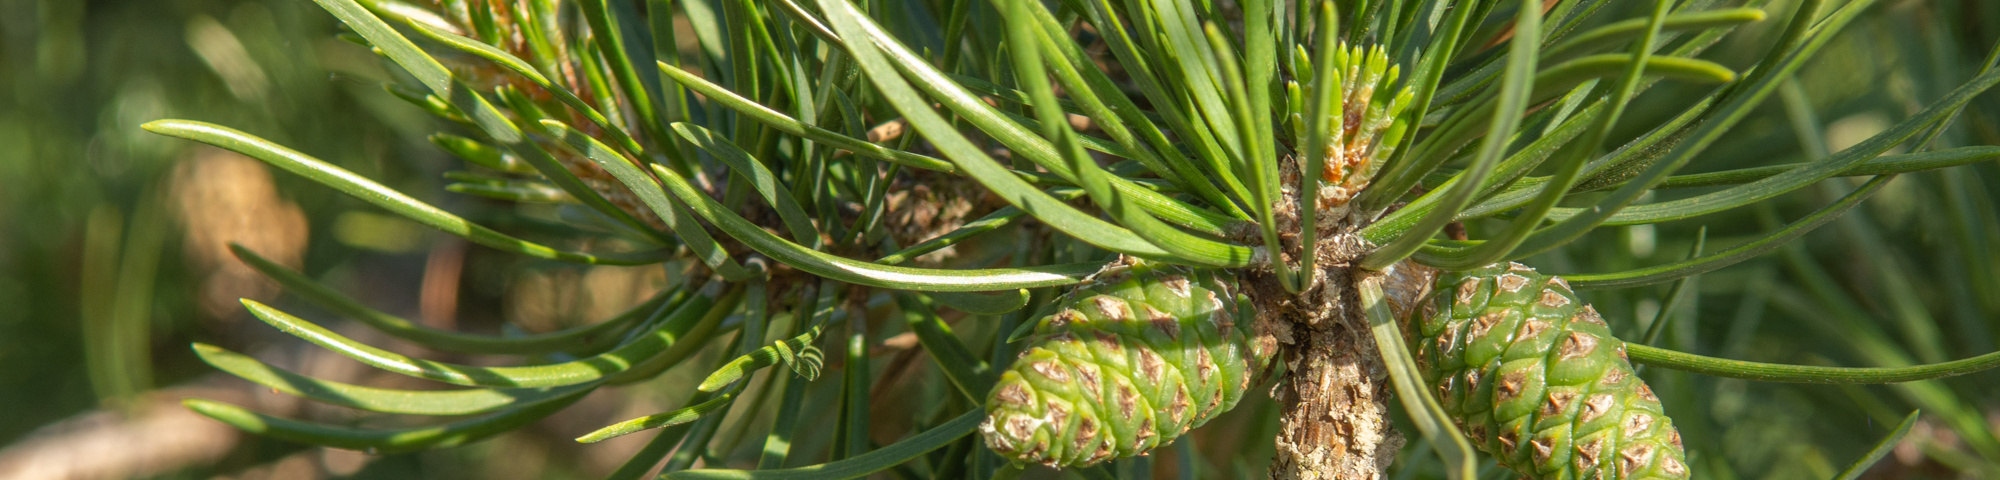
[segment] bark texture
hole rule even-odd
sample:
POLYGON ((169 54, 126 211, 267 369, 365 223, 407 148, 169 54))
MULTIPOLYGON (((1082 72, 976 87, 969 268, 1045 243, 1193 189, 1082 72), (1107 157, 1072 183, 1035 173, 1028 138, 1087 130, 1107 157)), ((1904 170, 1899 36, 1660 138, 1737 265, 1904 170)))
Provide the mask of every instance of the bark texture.
POLYGON ((1285 409, 1276 443, 1277 455, 1268 473, 1274 479, 1380 479, 1406 441, 1391 425, 1388 407, 1392 387, 1361 309, 1355 288, 1358 270, 1349 265, 1367 247, 1350 235, 1337 235, 1320 245, 1318 283, 1299 295, 1290 294, 1269 273, 1250 273, 1246 287, 1261 315, 1259 327, 1281 345, 1287 368, 1286 378, 1272 393, 1285 409))

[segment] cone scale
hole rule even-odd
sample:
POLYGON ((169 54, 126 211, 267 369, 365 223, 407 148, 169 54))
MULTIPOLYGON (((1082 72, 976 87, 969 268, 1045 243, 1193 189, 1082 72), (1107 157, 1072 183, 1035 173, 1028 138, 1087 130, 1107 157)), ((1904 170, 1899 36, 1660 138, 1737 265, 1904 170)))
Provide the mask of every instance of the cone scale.
POLYGON ((1439 276, 1432 303, 1421 318, 1410 322, 1407 329, 1420 368, 1444 408, 1479 449, 1496 457, 1499 463, 1533 479, 1687 479, 1688 475, 1681 439, 1654 393, 1634 372, 1622 346, 1593 308, 1581 302, 1562 278, 1540 274, 1516 262, 1439 276))
POLYGON ((985 404, 989 417, 980 427, 988 447, 1014 461, 1062 467, 1085 467, 1113 459, 1143 454, 1233 408, 1265 365, 1270 353, 1249 341, 1247 304, 1238 299, 1233 281, 1212 271, 1126 260, 1105 269, 1061 299, 1056 311, 1035 323, 1028 346, 991 391, 985 404))

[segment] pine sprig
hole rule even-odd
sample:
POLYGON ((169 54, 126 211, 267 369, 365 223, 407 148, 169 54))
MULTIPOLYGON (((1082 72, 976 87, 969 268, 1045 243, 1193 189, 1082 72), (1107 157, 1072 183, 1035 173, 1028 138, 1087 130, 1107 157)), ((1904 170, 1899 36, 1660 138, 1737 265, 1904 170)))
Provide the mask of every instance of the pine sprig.
MULTIPOLYGON (((588 326, 531 335, 491 336, 436 329, 387 314, 239 246, 237 257, 297 295, 383 332, 440 351, 521 357, 506 365, 434 361, 371 346, 262 302, 244 302, 267 325, 380 369, 470 389, 394 390, 305 377, 216 346, 196 344, 196 354, 221 370, 302 398, 380 414, 484 416, 407 429, 365 429, 272 417, 214 401, 189 400, 193 410, 257 434, 346 448, 398 452, 461 445, 543 419, 596 389, 689 374, 676 408, 583 434, 585 443, 658 428, 660 434, 613 476, 635 479, 664 464, 667 478, 849 478, 888 471, 993 479, 1021 473, 1007 462, 1043 463, 1101 476, 1147 476, 1156 462, 1136 459, 1253 399, 1250 380, 1276 359, 1291 376, 1328 357, 1311 332, 1370 330, 1359 371, 1388 372, 1370 401, 1386 406, 1389 386, 1456 479, 1473 477, 1475 445, 1525 475, 1677 476, 1727 463, 1690 464, 1674 425, 1711 426, 1665 415, 1687 403, 1638 379, 1623 354, 1642 364, 1734 378, 1843 384, 1918 381, 1993 368, 1992 342, 1947 346, 1922 285, 1943 284, 1965 298, 1990 285, 1996 218, 1976 175, 1932 178, 1949 213, 1934 225, 1968 261, 1938 261, 1967 280, 1930 282, 1911 272, 1912 252, 1865 258, 1872 279, 1846 290, 1795 241, 1886 192, 1892 179, 1948 168, 1976 168, 2000 154, 1949 129, 1996 82, 1995 51, 1976 73, 1939 74, 1923 109, 1832 153, 1802 83, 1876 3, 1804 1, 1788 12, 1758 0, 1738 6, 1519 1, 1249 1, 1123 0, 952 2, 529 0, 520 2, 316 0, 401 77, 386 88, 450 128, 427 138, 465 164, 446 191, 527 206, 512 216, 575 226, 556 237, 476 222, 304 153, 233 128, 186 120, 154 120, 145 130, 234 150, 407 219, 510 255, 580 265, 672 265, 685 271, 630 311, 588 326), (1854 369, 1734 360, 1692 351, 1720 324, 1658 318, 1646 330, 1587 308, 1575 288, 1613 289, 1727 274, 1776 250, 1800 285, 1771 289, 1773 301, 1805 317, 1836 310, 1843 329, 1877 334, 1851 342, 1854 369), (1784 226, 1774 221, 1711 252, 1663 262, 1597 241, 1636 225, 1677 234, 1679 220, 1778 216, 1766 206, 1862 175, 1875 177, 1784 226), (1756 132, 1775 93, 1809 154, 1802 163, 1743 165, 1736 137, 1756 132), (1507 395, 1588 385, 1646 421, 1605 426, 1573 407, 1531 413, 1507 395), (1754 62, 1708 52, 1757 28, 1777 32, 1754 62), (1896 330, 1880 330, 1843 291, 1885 291, 1896 330), (1564 370, 1564 347, 1537 340, 1591 337, 1588 368, 1564 370), (1464 335, 1499 323, 1529 334, 1474 345, 1464 335), (1515 278, 1535 281, 1537 295, 1484 303, 1515 278), (1578 272, 1563 283, 1512 261, 1578 272), (1614 339, 1619 329, 1650 331, 1642 345, 1614 339), (1561 420, 1581 436, 1544 439, 1561 420), (1576 449, 1600 432, 1611 450, 1576 449), (1444 292, 1422 295, 1436 269, 1444 292)), ((1974 431, 1978 408, 1936 383, 1900 386, 1905 402, 1950 419, 1983 462, 2000 463, 2000 442, 1974 431)), ((1318 463, 1279 462, 1272 475, 1380 476, 1387 451, 1329 454, 1318 463)), ((1340 434, 1393 446, 1386 416, 1380 430, 1340 434)), ((1968 299, 1959 316, 1975 319, 1997 304, 1968 299)), ((1860 235, 1864 251, 1899 250, 1884 239, 1860 235)), ((1648 241, 1706 245, 1705 233, 1648 241)), ((1427 455, 1405 455, 1403 469, 1426 469, 1427 455)), ((1615 303, 1646 292, 1597 290, 1615 303)), ((1183 468, 1207 467, 1182 443, 1183 468)), ((1286 432, 1326 428, 1286 417, 1286 432)), ((1564 405, 1600 406, 1589 391, 1564 405)))

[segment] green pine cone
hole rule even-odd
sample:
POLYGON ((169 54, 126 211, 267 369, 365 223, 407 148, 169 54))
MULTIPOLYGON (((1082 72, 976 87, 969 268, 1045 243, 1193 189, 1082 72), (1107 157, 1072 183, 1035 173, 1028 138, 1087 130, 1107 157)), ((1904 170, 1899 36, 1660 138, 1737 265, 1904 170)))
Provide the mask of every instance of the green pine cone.
POLYGON ((1405 335, 1413 341, 1417 362, 1445 409, 1479 448, 1526 477, 1538 479, 1687 479, 1689 474, 1680 436, 1651 389, 1635 374, 1623 348, 1594 309, 1578 300, 1566 282, 1514 262, 1438 276, 1433 304, 1405 335))
POLYGON ((988 419, 980 428, 991 450, 1017 461, 1064 467, 1084 467, 1112 459, 1142 454, 1233 408, 1268 362, 1270 348, 1252 343, 1246 321, 1252 318, 1247 302, 1238 299, 1232 281, 1211 271, 1155 263, 1126 261, 1103 270, 1059 300, 1058 310, 1034 325, 1030 345, 992 389, 986 401, 988 419))

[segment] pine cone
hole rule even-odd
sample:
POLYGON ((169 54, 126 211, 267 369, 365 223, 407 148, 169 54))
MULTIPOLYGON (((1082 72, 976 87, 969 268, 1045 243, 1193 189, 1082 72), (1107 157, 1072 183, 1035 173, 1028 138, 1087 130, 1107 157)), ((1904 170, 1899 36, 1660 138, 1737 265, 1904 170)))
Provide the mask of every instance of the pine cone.
POLYGON ((1085 467, 1111 459, 1143 454, 1232 408, 1267 364, 1270 353, 1249 340, 1248 325, 1236 325, 1237 319, 1251 319, 1247 301, 1238 299, 1232 281, 1213 271, 1128 261, 1107 268, 1061 299, 1057 312, 1042 318, 1034 327, 1030 345, 993 388, 985 404, 989 417, 981 428, 989 448, 1013 460, 1065 467, 1085 467))
POLYGON ((1481 450, 1497 457, 1498 462, 1530 478, 1685 479, 1689 476, 1681 439, 1654 393, 1634 372, 1622 346, 1593 308, 1580 302, 1565 281, 1516 263, 1441 275, 1436 282, 1434 305, 1421 321, 1412 321, 1405 335, 1415 342, 1416 358, 1429 384, 1434 386, 1444 408, 1481 450))

